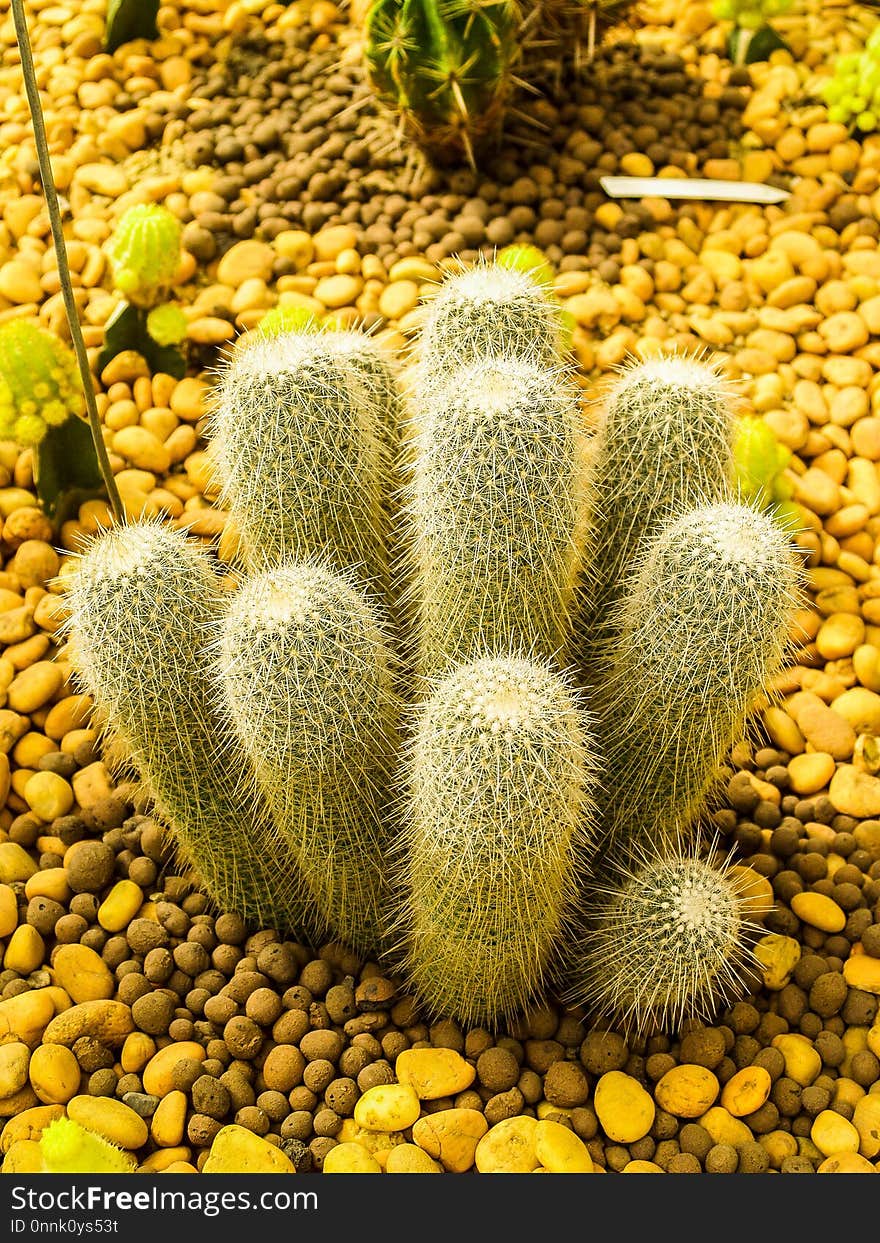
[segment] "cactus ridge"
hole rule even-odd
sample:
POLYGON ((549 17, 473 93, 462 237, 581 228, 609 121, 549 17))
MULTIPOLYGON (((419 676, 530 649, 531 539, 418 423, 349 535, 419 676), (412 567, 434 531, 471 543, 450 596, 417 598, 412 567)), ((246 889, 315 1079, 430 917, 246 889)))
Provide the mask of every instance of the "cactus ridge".
POLYGON ((301 928, 300 880, 293 862, 273 845, 274 834, 269 813, 258 793, 253 773, 224 716, 215 708, 209 655, 211 638, 217 631, 224 597, 208 556, 198 544, 160 522, 141 522, 110 529, 95 538, 80 558, 67 595, 76 676, 125 747, 184 857, 198 872, 212 898, 223 909, 240 911, 245 918, 277 927, 301 928))
POLYGON ((378 609, 351 579, 316 562, 285 565, 248 578, 230 602, 223 623, 216 656, 222 703, 253 765, 280 835, 295 854, 313 897, 313 927, 328 929, 358 950, 367 951, 380 947, 387 923, 389 898, 386 862, 388 843, 387 791, 397 754, 399 705, 392 686, 393 661, 378 609))
POLYGON ((417 379, 422 388, 429 387, 452 368, 498 356, 528 359, 538 365, 558 365, 562 357, 565 334, 563 306, 538 276, 482 257, 475 265, 446 278, 426 305, 418 345, 417 379))
POLYGON ((302 331, 266 338, 249 333, 233 351, 219 373, 210 420, 210 439, 221 490, 220 503, 229 510, 240 531, 248 570, 260 570, 293 559, 326 556, 339 570, 361 565, 372 584, 386 587, 388 572, 385 542, 388 520, 383 500, 389 484, 390 462, 375 401, 358 368, 350 364, 332 345, 333 334, 302 331))
POLYGON ((643 553, 630 588, 614 614, 616 638, 605 650, 605 666, 592 691, 608 770, 602 795, 603 823, 607 835, 620 839, 665 838, 687 829, 702 808, 719 764, 743 728, 751 704, 785 660, 791 617, 799 599, 801 576, 794 545, 768 514, 753 506, 727 502, 690 508, 665 526, 643 553))
POLYGON ((623 862, 618 860, 592 882, 589 901, 584 904, 585 933, 573 953, 567 1001, 573 1005, 585 1005, 596 1015, 620 1024, 625 1032, 676 1031, 685 1017, 710 1018, 716 1007, 744 993, 746 977, 758 965, 752 947, 762 931, 744 906, 749 881, 730 858, 720 857, 712 842, 706 854, 703 843, 677 841, 657 850, 644 846, 623 862))
POLYGON ((407 431, 411 456, 400 519, 405 530, 398 593, 416 617, 417 667, 422 676, 440 673, 453 662, 511 650, 526 650, 543 657, 559 656, 570 638, 588 514, 584 498, 588 472, 586 445, 576 394, 561 367, 539 367, 510 355, 477 362, 452 372, 444 386, 413 396, 413 417, 407 431))
POLYGON ((630 577, 630 567, 644 545, 669 520, 687 506, 726 499, 732 491, 734 415, 732 391, 715 368, 701 360, 672 355, 625 367, 604 401, 591 454, 596 512, 588 558, 588 577, 584 578, 582 631, 585 663, 590 664, 591 647, 614 630, 609 616, 630 577))
POLYGON ((493 1023, 518 1012, 557 970, 557 946, 575 917, 579 900, 578 866, 592 851, 592 818, 596 763, 591 741, 591 721, 568 675, 520 656, 486 657, 458 667, 437 683, 430 697, 417 709, 402 765, 402 832, 400 862, 404 912, 399 925, 405 972, 415 992, 432 1013, 452 1015, 465 1022, 493 1023))

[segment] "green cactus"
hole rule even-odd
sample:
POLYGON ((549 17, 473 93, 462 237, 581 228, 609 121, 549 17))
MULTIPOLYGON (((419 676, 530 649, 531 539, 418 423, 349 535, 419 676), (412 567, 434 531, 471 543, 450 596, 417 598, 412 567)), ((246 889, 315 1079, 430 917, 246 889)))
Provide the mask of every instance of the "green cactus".
POLYGON ((333 345, 333 334, 307 330, 268 337, 248 333, 220 370, 209 431, 221 489, 220 503, 228 508, 241 533, 247 568, 254 570, 321 555, 338 569, 358 568, 361 577, 378 589, 386 588, 388 571, 385 543, 388 521, 384 500, 389 485, 390 461, 374 391, 363 382, 362 372, 333 345))
POLYGON ((180 221, 170 210, 158 204, 146 203, 133 206, 124 212, 106 246, 115 287, 132 303, 149 307, 172 282, 181 261, 182 231, 180 221))
POLYGON ((486 658, 458 667, 437 684, 418 712, 404 765, 405 827, 403 839, 406 969, 413 989, 431 1013, 449 1015, 467 1023, 494 1024, 520 1010, 556 971, 558 946, 578 903, 577 869, 592 848, 593 764, 590 722, 568 680, 549 666, 518 657, 486 658))
POLYGON ((150 310, 146 317, 146 330, 150 337, 160 346, 167 346, 178 345, 185 340, 187 334, 188 322, 181 307, 173 303, 165 303, 150 310))
POLYGON ((735 480, 739 495, 744 501, 753 503, 770 512, 778 523, 791 532, 803 527, 803 517, 797 504, 793 502, 794 486, 783 472, 791 460, 791 452, 777 440, 770 426, 759 416, 743 415, 736 422, 733 449, 735 480))
POLYGON ((119 1148, 100 1135, 85 1128, 70 1118, 64 1117, 51 1121, 41 1133, 39 1141, 45 1174, 131 1174, 136 1171, 137 1161, 132 1154, 119 1148))
POLYGON ((75 356, 69 346, 49 332, 29 320, 11 319, 0 325, 0 438, 14 440, 22 446, 36 446, 44 439, 50 427, 60 426, 70 418, 84 415, 85 407, 75 356))
POLYGON ((417 668, 422 675, 437 675, 457 661, 519 649, 547 659, 561 654, 568 644, 587 521, 587 444, 576 394, 558 368, 538 367, 533 361, 507 356, 472 364, 449 373, 446 384, 413 397, 412 472, 403 498, 408 551, 403 575, 417 620, 417 668))
POLYGON ((733 413, 728 387, 714 368, 700 361, 679 356, 654 359, 627 367, 604 399, 592 453, 595 512, 581 603, 581 654, 584 665, 590 666, 597 642, 610 638, 609 622, 641 549, 671 517, 690 505, 719 501, 729 495, 732 482, 733 413))
POLYGON ((295 306, 277 306, 269 309, 256 326, 253 331, 263 336, 272 337, 292 332, 320 331, 322 326, 321 317, 303 307, 295 306))
POLYGON ((480 148, 498 135, 512 85, 512 70, 519 48, 516 36, 519 19, 517 5, 510 0, 373 0, 366 15, 365 61, 368 79, 379 100, 398 118, 403 131, 438 163, 454 162, 464 156, 473 167, 480 148))
POLYGON ((535 274, 499 263, 481 260, 472 267, 447 277, 425 307, 422 330, 418 344, 417 375, 422 386, 430 384, 453 368, 498 355, 514 356, 546 365, 558 365, 563 356, 566 342, 566 327, 561 303, 535 274))
POLYGON ((390 898, 387 873, 387 791, 397 752, 399 708, 392 687, 392 661, 376 608, 354 583, 320 564, 289 564, 246 579, 226 611, 217 654, 222 703, 254 768, 279 830, 293 849, 315 901, 317 928, 327 928, 355 949, 370 953, 380 947, 387 924, 390 898))
POLYGON ((746 973, 756 962, 751 948, 761 931, 744 906, 746 883, 730 859, 701 858, 699 845, 684 846, 679 843, 662 850, 638 853, 628 865, 615 867, 592 885, 589 901, 585 905, 585 934, 572 957, 568 1002, 585 1006, 604 1019, 618 1023, 625 1033, 675 1032, 685 1017, 711 1018, 716 1008, 744 991, 746 973))
POLYGON ((225 601, 216 572, 202 547, 169 526, 144 522, 113 528, 95 538, 80 559, 67 594, 73 663, 79 680, 133 762, 185 859, 196 868, 211 896, 221 909, 240 911, 244 918, 277 927, 302 927, 302 887, 293 858, 276 844, 271 818, 259 795, 247 760, 215 702, 210 641, 215 640, 225 601))
POLYGON ((669 841, 690 827, 702 807, 718 766, 743 727, 750 704, 783 662, 792 613, 801 583, 794 545, 766 513, 747 506, 727 502, 696 507, 667 523, 646 549, 631 586, 615 614, 616 634, 592 693, 607 770, 600 800, 604 832, 616 842, 669 841))

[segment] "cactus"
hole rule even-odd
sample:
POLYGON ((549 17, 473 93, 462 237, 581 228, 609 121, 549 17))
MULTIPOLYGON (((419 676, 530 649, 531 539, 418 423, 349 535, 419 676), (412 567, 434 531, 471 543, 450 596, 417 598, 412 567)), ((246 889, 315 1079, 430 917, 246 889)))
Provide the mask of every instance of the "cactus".
POLYGON ((583 583, 581 632, 583 663, 590 665, 598 640, 610 638, 610 616, 622 593, 639 552, 670 517, 691 505, 725 499, 731 486, 733 415, 728 388, 715 369, 702 362, 682 357, 669 357, 650 360, 625 369, 604 402, 592 454, 596 516, 591 533, 588 574, 583 583))
POLYGON ((584 907, 586 932, 574 956, 568 1000, 573 1005, 584 1005, 603 1018, 619 1022, 625 1032, 675 1031, 685 1017, 711 1018, 714 1007, 741 993, 747 969, 755 962, 751 947, 761 928, 749 919, 745 899, 747 882, 729 859, 701 858, 699 846, 677 843, 661 851, 643 851, 627 866, 619 865, 592 886, 591 899, 584 907))
POLYGON ((353 371, 366 392, 366 398, 373 411, 391 463, 396 453, 403 417, 403 406, 398 370, 395 362, 375 339, 369 333, 354 329, 337 329, 325 324, 325 348, 353 371))
POLYGON ((226 506, 240 531, 247 567, 255 571, 285 562, 324 555, 338 569, 358 568, 362 576, 375 586, 387 586, 386 515, 384 500, 391 468, 376 403, 358 371, 332 345, 332 335, 308 330, 269 337, 249 333, 232 354, 220 373, 211 420, 212 449, 221 486, 220 503, 226 506))
POLYGON ((293 849, 314 898, 318 927, 327 927, 348 944, 367 953, 380 947, 388 917, 386 796, 390 773, 396 758, 398 708, 391 682, 391 659, 376 608, 351 581, 318 564, 289 564, 249 578, 231 602, 224 619, 217 655, 222 701, 255 771, 280 832, 293 849))
POLYGON ((210 895, 222 909, 238 910, 248 920, 267 921, 276 928, 301 926, 300 882, 293 860, 275 845, 271 819, 260 798, 243 751, 231 737, 229 725, 214 705, 209 640, 216 634, 224 602, 219 581, 204 550, 181 533, 161 524, 145 522, 114 528, 96 537, 78 562, 67 596, 73 662, 79 679, 134 764, 187 861, 197 869, 210 895))
POLYGON ((564 352, 566 327, 561 303, 535 272, 481 260, 471 268, 446 278, 426 307, 419 343, 418 380, 423 387, 454 367, 501 355, 530 359, 538 365, 558 365, 564 352))
POLYGON ((513 0, 480 0, 480 4, 455 0, 374 0, 366 14, 365 59, 368 79, 379 100, 397 116, 402 130, 438 163, 448 163, 465 156, 473 168, 478 149, 498 134, 512 84, 511 72, 518 52, 516 32, 520 15, 513 0))
POLYGON ((42 1131, 39 1142, 43 1163, 43 1172, 50 1174, 131 1174, 136 1171, 137 1161, 132 1154, 121 1149, 100 1135, 85 1128, 70 1118, 63 1117, 52 1120, 42 1131))
POLYGON ((407 974, 416 993, 432 1013, 450 1015, 468 1023, 495 1023, 522 1008, 555 970, 557 950, 577 903, 576 868, 591 850, 593 762, 589 720, 567 678, 546 665, 510 656, 482 659, 458 667, 439 683, 419 710, 404 765, 405 823, 402 852, 407 920, 405 940, 407 974))
POLYGON ((169 209, 154 203, 136 204, 124 212, 106 246, 115 287, 132 303, 143 306, 152 305, 160 292, 172 283, 180 263, 182 231, 180 222, 169 209))
POLYGON ((75 358, 71 349, 55 336, 31 321, 12 319, 0 325, 0 438, 12 439, 23 446, 36 446, 44 439, 48 430, 84 413, 85 406, 75 358))
POLYGON ((322 326, 321 317, 303 307, 297 306, 279 306, 270 309, 263 315, 253 331, 263 336, 272 337, 292 332, 320 331, 322 326))
POLYGON ((693 508, 667 524, 648 547, 633 582, 617 613, 619 634, 593 695, 607 771, 601 798, 603 830, 617 840, 667 840, 688 828, 702 807, 717 767, 743 727, 750 704, 782 663, 800 579, 793 543, 767 514, 747 506, 727 502, 693 508))
POLYGON ((792 533, 803 526, 803 516, 797 503, 793 501, 794 486, 783 472, 791 459, 791 450, 778 442, 770 426, 759 416, 743 415, 736 422, 733 449, 735 481, 740 499, 757 505, 771 513, 775 520, 792 533))
POLYGON ((576 396, 559 368, 537 367, 532 361, 509 356, 474 363, 450 373, 445 385, 414 398, 411 475, 405 495, 408 548, 405 572, 417 621, 417 667, 424 676, 440 673, 453 662, 515 649, 546 657, 558 656, 567 645, 586 528, 586 443, 576 396))
POLYGON ((150 310, 146 318, 146 330, 150 337, 160 346, 168 346, 177 345, 184 341, 187 334, 188 322, 181 307, 173 303, 165 303, 150 310))

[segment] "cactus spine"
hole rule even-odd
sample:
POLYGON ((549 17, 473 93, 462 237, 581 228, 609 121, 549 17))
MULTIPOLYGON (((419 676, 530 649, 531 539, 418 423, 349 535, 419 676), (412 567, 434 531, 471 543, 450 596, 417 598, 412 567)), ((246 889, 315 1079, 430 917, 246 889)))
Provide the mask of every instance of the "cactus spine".
POLYGON ((619 1021, 625 1031, 675 1031, 686 1016, 709 1017, 714 1007, 743 991, 743 976, 754 958, 750 948, 761 928, 748 918, 744 901, 747 882, 731 860, 701 859, 699 847, 674 844, 661 851, 641 851, 628 867, 621 866, 600 884, 594 884, 590 902, 585 904, 586 934, 576 956, 569 999, 575 1005, 584 1004, 604 1018, 619 1021))
POLYGON ((212 417, 212 450, 221 487, 221 503, 227 507, 240 532, 247 567, 256 571, 287 561, 325 555, 338 569, 358 567, 371 584, 387 584, 386 513, 383 503, 390 466, 376 407, 358 374, 328 342, 333 335, 307 330, 268 337, 249 333, 232 353, 220 374, 212 417))
POLYGON ((589 558, 589 580, 584 582, 584 615, 580 626, 585 657, 589 663, 596 638, 608 637, 609 615, 621 594, 640 549, 659 531, 663 523, 688 506, 722 499, 729 493, 732 471, 733 414, 727 388, 715 369, 701 362, 681 357, 653 359, 627 368, 611 390, 602 408, 593 451, 595 513, 589 558))
POLYGON ((414 397, 411 468, 403 525, 408 525, 408 586, 417 617, 418 669, 423 676, 443 672, 451 663, 485 654, 527 650, 540 657, 557 656, 569 640, 576 582, 581 568, 587 516, 585 501, 587 485, 586 445, 576 395, 558 368, 536 367, 532 361, 509 356, 475 362, 452 373, 445 384, 414 397))
POLYGON ((221 908, 240 911, 245 918, 279 928, 301 926, 299 879, 291 859, 274 845, 271 819, 257 792, 245 755, 231 737, 228 723, 214 707, 209 645, 219 623, 223 602, 219 582, 202 547, 168 526, 143 522, 112 529, 97 537, 81 557, 67 595, 74 662, 80 680, 132 760, 185 858, 196 868, 210 895, 221 908))
POLYGON ((137 1162, 134 1156, 111 1143, 102 1136, 85 1128, 70 1118, 63 1117, 54 1120, 45 1127, 40 1136, 39 1145, 43 1163, 43 1172, 51 1174, 131 1174, 136 1171, 137 1162))
POLYGON ((636 576, 616 615, 618 635, 594 694, 607 773, 601 799, 604 831, 621 839, 665 840, 688 827, 701 808, 718 766, 744 724, 750 704, 782 662, 799 581, 795 550, 788 537, 769 515, 747 506, 727 502, 693 508, 666 525, 648 548, 636 576))
POLYGON ((568 681, 549 667, 520 657, 484 658, 457 668, 439 683, 419 710, 404 767, 406 824, 403 847, 407 914, 406 965, 414 989, 433 1014, 449 1014, 465 1022, 493 1023, 519 1010, 554 970, 557 946, 577 900, 576 863, 590 852, 593 772, 589 721, 568 681))
POLYGON ((428 387, 452 368, 499 356, 527 358, 539 365, 557 365, 562 357, 566 336, 563 306, 543 281, 539 270, 525 272, 513 266, 481 260, 471 268, 446 278, 425 308, 419 344, 418 379, 422 387, 428 387))
POLYGON ((227 713, 254 767, 281 834, 294 851, 314 899, 316 928, 329 928, 351 946, 367 952, 380 947, 388 917, 386 795, 391 768, 396 760, 398 707, 391 685, 391 659, 376 609, 349 580, 318 564, 290 564, 249 578, 228 606, 218 647, 221 690, 227 713))
POLYGON ((365 55, 368 78, 379 99, 398 117, 402 130, 437 162, 447 163, 464 155, 473 167, 478 147, 498 132, 511 88, 511 69, 519 47, 516 38, 518 11, 512 0, 483 0, 479 3, 451 3, 447 0, 373 0, 367 13, 365 55))

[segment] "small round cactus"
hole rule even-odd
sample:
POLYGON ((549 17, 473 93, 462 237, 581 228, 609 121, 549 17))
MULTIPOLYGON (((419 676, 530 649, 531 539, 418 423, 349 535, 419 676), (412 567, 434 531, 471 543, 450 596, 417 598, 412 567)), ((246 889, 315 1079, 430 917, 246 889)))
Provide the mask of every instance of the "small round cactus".
POLYGON ((337 937, 362 952, 375 952, 381 945, 388 919, 387 792, 397 753, 399 709, 392 687, 392 660, 375 605, 350 581, 320 564, 289 564, 248 578, 231 601, 223 623, 217 661, 222 701, 255 771, 281 835, 293 850, 316 904, 313 932, 329 928, 337 937))
POLYGON ((689 827, 702 807, 719 765, 743 726, 751 703, 781 665, 801 579, 795 549, 786 534, 766 513, 745 505, 725 502, 691 508, 664 526, 646 550, 631 586, 614 615, 616 639, 606 652, 607 662, 592 691, 607 769, 600 800, 605 831, 618 842, 671 839, 689 827))
POLYGON ((597 1017, 619 1023, 625 1032, 676 1031, 684 1017, 711 1018, 713 1009, 744 991, 744 979, 750 965, 756 964, 751 947, 761 930, 748 916, 755 911, 744 904, 747 883, 730 859, 702 858, 700 846, 675 844, 659 852, 640 852, 627 865, 613 868, 591 886, 589 901, 585 903, 585 936, 572 957, 570 1003, 587 1006, 597 1017))
POLYGON ((0 325, 0 437, 14 440, 22 446, 34 446, 42 441, 49 427, 61 425, 69 418, 79 416, 84 412, 84 400, 75 358, 71 349, 54 335, 30 321, 14 319, 0 325))
POLYGON ((239 911, 247 919, 278 928, 301 929, 304 888, 292 857, 276 843, 273 826, 246 757, 215 702, 211 652, 225 601, 217 576, 204 549, 172 527, 142 522, 113 528, 95 538, 78 563, 66 596, 73 662, 82 688, 92 695, 98 711, 134 765, 186 861, 196 868, 209 894, 222 909, 239 911))
POLYGON ((559 946, 578 901, 578 872, 591 852, 593 764, 590 721, 567 679, 551 667, 518 657, 481 659, 457 668, 441 681, 419 709, 404 766, 405 831, 402 846, 404 884, 406 969, 413 989, 432 1013, 452 1016, 464 1022, 494 1024, 520 1010, 555 972, 559 946))
POLYGON ((481 259, 475 266, 446 278, 425 308, 419 347, 417 371, 420 384, 429 386, 453 368, 500 355, 529 359, 538 365, 558 365, 563 353, 565 333, 562 304, 533 273, 481 259))
POLYGON ((180 265, 182 231, 180 221, 169 209, 157 204, 136 204, 123 213, 106 245, 115 287, 133 303, 149 305, 155 300, 159 292, 171 284, 180 265))
POLYGON ((444 384, 413 396, 412 431, 408 439, 411 466, 402 521, 409 551, 402 563, 403 594, 409 594, 416 618, 417 666, 421 675, 434 676, 457 661, 519 649, 546 658, 558 656, 567 646, 589 512, 586 443, 576 393, 558 367, 540 367, 533 361, 510 355, 479 361, 450 372, 444 384))
POLYGON ((377 590, 386 587, 388 571, 385 544, 388 521, 384 500, 389 482, 390 460, 377 406, 359 373, 333 345, 333 334, 308 330, 267 337, 250 332, 233 351, 219 374, 211 420, 212 452, 221 486, 220 503, 228 509, 240 532, 247 569, 264 569, 291 559, 325 558, 338 569, 354 569, 377 590))
POLYGON ((52 1120, 40 1134, 39 1142, 45 1174, 131 1174, 136 1171, 137 1162, 133 1154, 119 1148, 101 1135, 89 1130, 70 1118, 63 1117, 52 1120))
POLYGON ((163 346, 177 345, 184 341, 187 334, 188 322, 181 307, 173 303, 168 303, 156 307, 149 311, 146 320, 146 328, 149 335, 158 345, 163 346))

